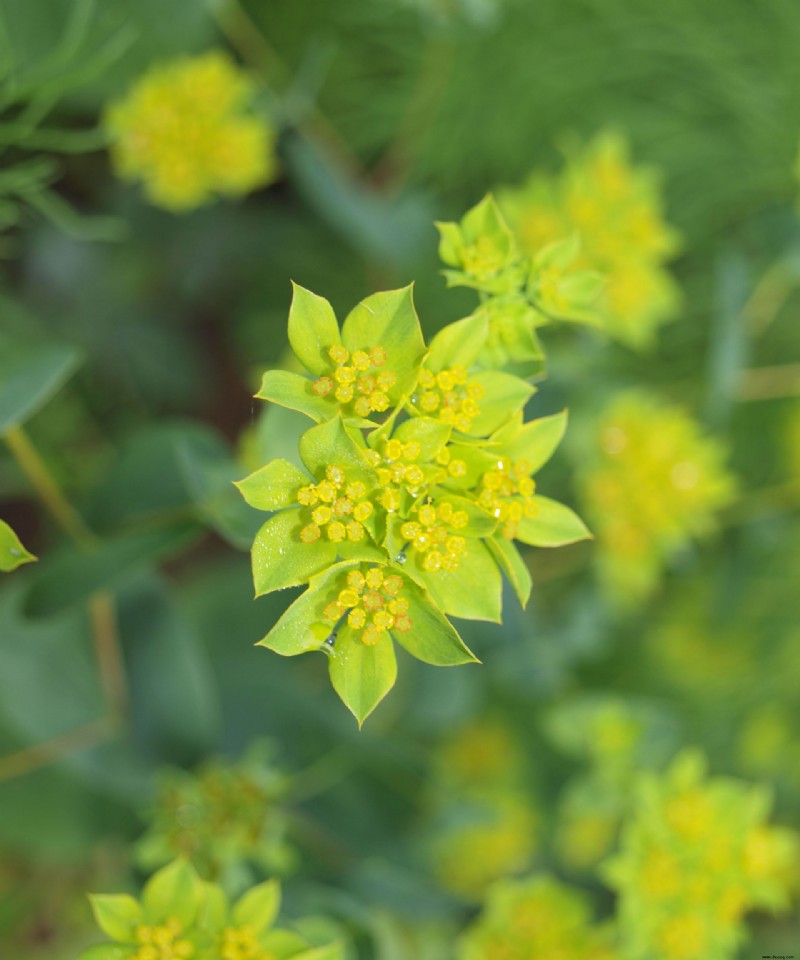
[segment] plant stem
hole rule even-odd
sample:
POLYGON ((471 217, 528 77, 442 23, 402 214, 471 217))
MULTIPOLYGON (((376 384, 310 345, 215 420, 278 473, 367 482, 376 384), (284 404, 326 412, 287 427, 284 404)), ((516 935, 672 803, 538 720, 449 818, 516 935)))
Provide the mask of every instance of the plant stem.
POLYGON ((3 437, 21 469, 30 481, 40 498, 61 528, 81 547, 89 548, 97 544, 96 537, 64 495, 43 460, 25 432, 17 426, 8 429, 3 437))
POLYGON ((800 396, 800 364, 784 364, 742 371, 740 378, 738 390, 738 399, 743 402, 800 396))
POLYGON ((0 782, 20 776, 47 765, 66 755, 82 750, 111 738, 116 733, 116 725, 110 717, 103 717, 67 733, 0 758, 0 782))

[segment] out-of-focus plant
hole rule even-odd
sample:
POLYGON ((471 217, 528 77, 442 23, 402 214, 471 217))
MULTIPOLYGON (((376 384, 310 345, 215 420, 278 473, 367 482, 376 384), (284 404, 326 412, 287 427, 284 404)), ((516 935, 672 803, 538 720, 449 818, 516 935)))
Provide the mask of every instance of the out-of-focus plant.
POLYGON ((677 316, 681 295, 666 266, 680 246, 677 232, 665 222, 659 177, 651 168, 631 166, 628 143, 618 134, 604 131, 582 149, 574 147, 567 154, 567 166, 557 175, 534 173, 523 186, 498 192, 498 201, 523 249, 534 255, 556 240, 575 233, 580 239, 580 253, 574 266, 601 272, 607 280, 599 308, 603 326, 613 338, 635 348, 652 347, 658 327, 677 316))
POLYGON ((343 947, 338 942, 315 947, 306 937, 291 929, 273 926, 280 907, 280 888, 277 881, 268 881, 249 889, 232 906, 221 887, 199 879, 188 860, 177 860, 155 873, 144 886, 140 902, 127 894, 92 895, 91 900, 97 924, 111 941, 91 947, 81 955, 81 960, 270 960, 275 957, 303 960, 343 960, 343 947))
POLYGON ((721 960, 732 956, 744 933, 744 915, 755 909, 776 911, 787 907, 798 850, 798 838, 795 832, 766 824, 771 802, 768 790, 723 777, 708 777, 704 758, 696 751, 684 751, 663 775, 641 774, 635 793, 635 806, 622 832, 620 850, 603 868, 608 881, 618 894, 618 923, 625 956, 636 960, 654 957, 677 960, 706 956, 721 960))
POLYGON ((192 773, 176 769, 162 773, 150 814, 148 830, 137 844, 137 858, 144 867, 153 869, 181 855, 191 859, 203 877, 216 879, 223 878, 230 884, 247 875, 249 863, 268 873, 284 872, 293 859, 293 852, 286 839, 287 819, 281 803, 286 794, 289 779, 270 760, 270 744, 254 743, 240 761, 208 760, 192 773))
POLYGON ((602 581, 620 606, 634 606, 654 592, 669 561, 695 537, 707 536, 715 527, 715 513, 732 502, 736 484, 724 464, 725 452, 722 442, 703 434, 697 423, 678 406, 671 406, 642 390, 620 394, 600 415, 590 448, 581 453, 579 481, 585 507, 597 534, 596 560, 602 581))
POLYGON ((595 923, 587 897, 583 892, 546 875, 537 875, 524 880, 500 882, 491 889, 482 913, 458 941, 457 960, 547 960, 555 956, 569 960, 613 960, 617 957, 613 926, 595 923))
POLYGON ((295 285, 288 326, 291 346, 309 376, 274 369, 265 373, 258 397, 302 412, 318 423, 298 440, 304 470, 285 460, 275 459, 237 485, 252 507, 274 513, 257 534, 251 554, 257 596, 295 585, 309 585, 261 643, 289 657, 316 649, 328 653, 332 685, 361 724, 395 683, 397 669, 393 639, 418 659, 443 667, 475 660, 447 617, 496 621, 501 619, 501 572, 506 575, 524 605, 531 590, 530 574, 513 541, 551 548, 586 538, 589 531, 570 509, 537 493, 533 474, 551 457, 566 427, 566 414, 523 423, 522 408, 535 389, 523 379, 503 371, 481 369, 479 361, 490 334, 486 315, 475 315, 443 328, 426 348, 409 287, 368 297, 346 316, 341 332, 329 301, 295 285))
POLYGON ((37 61, 21 62, 14 40, 7 27, 5 15, 0 10, 0 155, 5 155, 0 180, 0 232, 18 223, 26 207, 33 209, 66 232, 82 239, 115 239, 120 236, 121 222, 111 217, 82 215, 52 188, 62 174, 58 156, 96 151, 105 145, 106 137, 102 128, 74 129, 49 122, 54 110, 65 97, 103 74, 129 47, 135 35, 129 26, 124 26, 90 52, 89 34, 96 12, 96 0, 79 0, 72 5, 58 46, 47 56, 37 61))
POLYGON ((112 142, 112 155, 117 173, 125 179, 142 181, 147 198, 153 203, 175 213, 186 212, 207 203, 217 196, 240 197, 276 179, 275 129, 253 106, 256 89, 252 79, 222 51, 211 51, 204 54, 155 65, 140 78, 124 98, 108 107, 105 123, 112 142))

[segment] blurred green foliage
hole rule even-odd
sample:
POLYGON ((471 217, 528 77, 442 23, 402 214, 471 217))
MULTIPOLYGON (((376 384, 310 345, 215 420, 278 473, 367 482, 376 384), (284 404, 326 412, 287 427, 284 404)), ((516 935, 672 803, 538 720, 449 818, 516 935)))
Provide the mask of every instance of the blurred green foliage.
MULTIPOLYGON (((169 795, 186 795, 189 821, 204 808, 203 777, 234 778, 252 744, 267 737, 276 751, 253 761, 269 815, 255 855, 242 858, 218 828, 195 864, 234 900, 249 886, 281 872, 287 918, 301 918, 305 940, 321 944, 345 934, 348 960, 491 958, 486 945, 522 901, 518 957, 544 957, 527 931, 540 899, 559 904, 548 950, 565 937, 602 957, 694 960, 698 925, 692 919, 648 941, 636 923, 637 845, 650 840, 682 747, 700 748, 710 759, 710 789, 734 823, 762 823, 773 794, 770 831, 800 828, 798 575, 800 230, 795 163, 800 122, 800 15, 793 0, 664 0, 446 2, 423 0, 180 3, 175 0, 0 0, 0 434, 0 517, 0 553, 17 539, 39 559, 0 577, 0 954, 18 960, 70 960, 98 940, 85 892, 140 891, 152 867, 169 859, 169 795), (445 289, 433 220, 457 222, 487 191, 517 188, 535 171, 558 179, 573 149, 612 129, 629 144, 629 163, 659 172, 665 218, 682 236, 671 270, 682 304, 646 351, 632 351, 591 330, 547 329, 548 377, 528 406, 529 418, 571 409, 565 446, 541 472, 541 485, 580 510, 598 413, 633 388, 654 395, 662 409, 681 410, 724 450, 737 488, 710 538, 671 546, 647 595, 621 606, 597 576, 593 543, 526 557, 534 592, 525 612, 507 589, 503 625, 463 623, 463 637, 483 666, 443 672, 404 656, 395 692, 360 733, 335 701, 323 657, 280 659, 254 647, 297 595, 291 590, 253 600, 247 549, 260 521, 231 484, 276 456, 295 460, 303 416, 252 400, 262 373, 286 362, 290 278, 328 297, 338 314, 374 291, 415 283, 415 301, 426 336, 475 310, 474 291, 445 289), (253 78, 254 107, 278 132, 279 180, 265 189, 179 215, 149 205, 114 174, 100 118, 153 66, 209 50, 226 50, 253 78), (609 928, 621 907, 623 941, 609 928)), ((737 935, 707 940, 722 958, 793 952, 800 937, 797 858, 791 852, 769 890, 726 894, 737 935), (791 900, 777 919, 750 906, 791 900)), ((693 859, 714 840, 712 821, 678 858, 698 891, 710 873, 693 859)))

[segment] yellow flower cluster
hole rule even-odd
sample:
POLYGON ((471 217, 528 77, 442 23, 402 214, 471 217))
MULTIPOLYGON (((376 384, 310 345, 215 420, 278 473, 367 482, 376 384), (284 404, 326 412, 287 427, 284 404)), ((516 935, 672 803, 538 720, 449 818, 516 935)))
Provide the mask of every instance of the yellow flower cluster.
POLYGON ((703 760, 694 753, 684 753, 662 778, 644 778, 631 822, 624 828, 620 852, 607 867, 608 878, 619 894, 620 931, 625 941, 637 945, 637 954, 672 960, 693 960, 705 956, 730 957, 743 931, 742 918, 749 909, 783 907, 787 899, 787 866, 798 853, 793 833, 763 824, 768 805, 763 794, 734 780, 706 779, 703 760))
POLYGON ((258 941, 255 929, 248 924, 236 927, 227 927, 222 932, 219 949, 220 953, 220 960, 274 960, 274 954, 263 949, 258 941))
POLYGON ((469 432, 475 419, 480 413, 479 400, 485 395, 480 383, 468 380, 467 370, 459 365, 436 373, 426 369, 420 371, 418 382, 418 392, 411 396, 411 401, 421 413, 438 418, 441 422, 451 426, 463 433, 469 432))
POLYGON ((462 269, 477 280, 484 282, 495 276, 508 262, 508 252, 501 247, 492 236, 479 236, 476 242, 463 248, 461 255, 462 261, 462 269))
POLYGON ((368 351, 356 350, 352 353, 341 344, 335 344, 328 349, 328 355, 335 365, 331 375, 317 378, 313 383, 311 389, 317 396, 324 397, 332 393, 337 402, 344 407, 350 405, 357 416, 366 418, 372 413, 383 413, 389 408, 390 402, 388 391, 398 382, 395 373, 389 370, 381 370, 387 359, 386 350, 378 344, 368 351))
POLYGON ((135 935, 136 941, 139 945, 136 953, 132 956, 130 960, 188 960, 196 955, 194 945, 188 940, 181 937, 183 926, 178 918, 170 917, 161 925, 147 925, 141 924, 136 928, 135 935))
POLYGON ((411 630, 412 622, 408 614, 409 608, 408 600, 402 595, 403 581, 397 574, 386 575, 379 567, 373 567, 363 573, 359 570, 351 570, 346 577, 346 587, 339 591, 337 599, 324 606, 323 617, 334 626, 345 616, 347 624, 352 630, 361 631, 360 639, 367 646, 376 645, 390 629, 402 633, 411 630))
POLYGON ((401 489, 407 489, 414 497, 426 480, 426 472, 418 462, 421 452, 420 443, 414 440, 404 443, 394 437, 383 444, 382 454, 376 450, 365 451, 366 458, 376 471, 381 492, 377 495, 377 500, 388 513, 396 512, 401 502, 401 489))
POLYGON ((183 58, 151 68, 124 98, 109 107, 106 123, 112 138, 112 154, 118 173, 125 178, 142 180, 150 201, 173 212, 192 210, 210 201, 215 194, 241 196, 275 178, 274 131, 264 120, 250 111, 253 90, 249 79, 224 53, 212 51, 192 58, 183 58))
POLYGON ((330 542, 339 543, 346 540, 358 542, 365 538, 366 532, 363 524, 373 513, 373 504, 367 497, 367 487, 360 479, 348 483, 345 472, 341 466, 332 464, 327 466, 324 480, 301 487, 296 494, 297 503, 310 509, 310 522, 300 530, 300 539, 305 543, 317 542, 324 534, 330 542))
POLYGON ((644 393, 634 392, 620 396, 602 416, 596 433, 595 456, 584 467, 582 489, 587 512, 597 535, 597 556, 603 577, 612 593, 620 600, 637 601, 648 595, 657 584, 664 563, 694 536, 701 536, 713 529, 715 512, 732 501, 735 482, 724 468, 724 451, 720 444, 701 433, 699 425, 679 408, 668 406, 644 393))
POLYGON ((506 725, 498 720, 484 717, 465 726, 443 743, 438 752, 438 764, 440 775, 447 781, 454 781, 461 788, 473 786, 490 786, 499 782, 515 782, 520 772, 522 760, 519 746, 506 725))
POLYGON ((410 547, 423 555, 422 566, 427 572, 436 572, 442 570, 453 572, 459 568, 460 561, 467 551, 467 543, 466 538, 454 532, 468 526, 469 517, 466 511, 455 509, 450 501, 444 501, 435 506, 431 503, 424 503, 413 508, 411 512, 416 516, 416 520, 408 520, 400 526, 400 534, 410 547))
POLYGON ((476 502, 500 522, 502 535, 509 539, 513 539, 517 536, 519 522, 523 517, 534 518, 539 511, 533 497, 535 490, 535 482, 531 476, 530 466, 524 459, 513 464, 508 457, 503 457, 498 460, 496 467, 482 475, 476 502))
POLYGON ((522 881, 499 883, 491 891, 482 914, 461 939, 457 954, 458 960, 569 960, 613 960, 617 955, 612 943, 610 929, 592 923, 590 912, 584 896, 579 892, 545 875, 522 881))
POLYGON ((612 336, 633 346, 647 346, 657 327, 674 317, 679 301, 678 289, 664 265, 678 249, 678 234, 664 222, 659 180, 650 169, 632 167, 625 139, 609 133, 599 135, 579 154, 573 156, 567 168, 555 177, 536 175, 519 189, 501 192, 497 198, 524 249, 532 253, 577 232, 581 242, 581 256, 575 267, 599 271, 607 277, 603 308, 607 329, 612 336))

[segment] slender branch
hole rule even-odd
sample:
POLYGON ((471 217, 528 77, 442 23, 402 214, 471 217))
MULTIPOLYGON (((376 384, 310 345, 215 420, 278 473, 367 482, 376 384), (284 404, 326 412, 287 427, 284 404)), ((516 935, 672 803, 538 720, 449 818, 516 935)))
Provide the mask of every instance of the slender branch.
POLYGON ((106 592, 98 592, 89 599, 89 610, 92 623, 92 636, 104 698, 110 709, 111 717, 117 721, 127 718, 129 710, 129 696, 119 638, 115 606, 112 596, 106 592))
POLYGON ((48 765, 63 757, 80 751, 112 738, 117 732, 117 724, 109 717, 103 717, 62 735, 18 751, 0 759, 0 782, 14 778, 48 765))
POLYGON ((797 286, 798 282, 797 278, 784 261, 779 261, 771 266, 762 276, 742 310, 743 317, 753 333, 759 334, 764 332, 772 322, 797 286))
POLYGON ((10 450, 23 472, 27 476, 38 495, 62 529, 79 545, 86 548, 96 545, 97 539, 62 492, 51 473, 27 435, 20 426, 9 428, 3 436, 10 450))
POLYGON ((792 397, 800 395, 800 363, 785 364, 742 371, 739 382, 738 391, 738 399, 744 402, 792 397))

